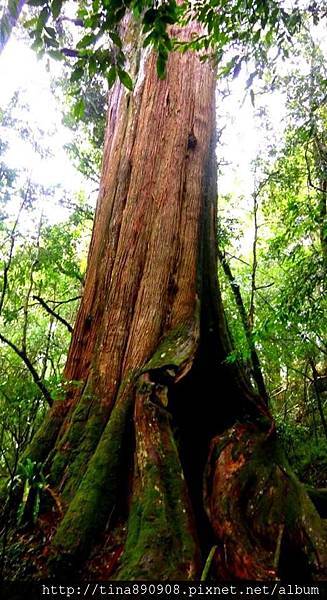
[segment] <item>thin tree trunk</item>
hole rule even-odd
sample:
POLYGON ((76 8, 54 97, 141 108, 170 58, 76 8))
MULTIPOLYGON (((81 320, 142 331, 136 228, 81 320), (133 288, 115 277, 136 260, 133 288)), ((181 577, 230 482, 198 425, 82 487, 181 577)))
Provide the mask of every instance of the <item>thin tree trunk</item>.
POLYGON ((309 360, 312 372, 313 380, 313 386, 317 404, 319 414, 325 437, 327 438, 327 424, 325 416, 321 398, 319 390, 318 381, 318 373, 313 359, 309 357, 309 360))
MULTIPOLYGON (((239 287, 234 277, 225 255, 219 250, 218 251, 219 259, 230 285, 239 312, 250 353, 253 375, 259 393, 268 406, 269 398, 266 388, 261 368, 260 361, 253 339, 252 331, 250 323, 253 323, 253 308, 251 312, 252 317, 250 320, 247 316, 241 292, 239 287)), ((251 306, 253 306, 253 298, 251 301, 251 306)))

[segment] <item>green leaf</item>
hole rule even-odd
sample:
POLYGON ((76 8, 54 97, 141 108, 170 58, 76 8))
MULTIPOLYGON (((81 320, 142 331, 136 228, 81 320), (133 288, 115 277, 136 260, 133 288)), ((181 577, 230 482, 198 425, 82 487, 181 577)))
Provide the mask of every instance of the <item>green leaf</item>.
POLYGON ((95 74, 97 70, 97 64, 95 59, 94 56, 91 56, 89 60, 88 67, 89 76, 92 78, 95 74))
POLYGON ((24 29, 30 29, 36 25, 38 17, 34 17, 24 22, 23 25, 24 29))
POLYGON ((56 38, 56 33, 55 29, 51 27, 45 26, 45 28, 44 28, 48 35, 54 39, 56 38))
POLYGON ((124 70, 120 68, 118 70, 118 75, 121 82, 128 90, 132 91, 133 89, 133 82, 129 74, 124 70))
POLYGON ((166 57, 162 55, 162 53, 160 53, 159 55, 158 53, 156 68, 157 66, 157 74, 159 78, 160 79, 164 79, 166 74, 166 57))
POLYGON ((255 32, 253 36, 253 42, 256 43, 259 41, 261 33, 261 30, 259 30, 255 32))
POLYGON ((40 6, 45 5, 47 0, 28 0, 27 4, 30 6, 40 6))
POLYGON ((111 87, 114 83, 116 79, 117 75, 116 67, 114 66, 112 66, 109 70, 107 74, 107 79, 109 87, 111 87))
POLYGON ((109 34, 110 37, 116 46, 121 49, 122 47, 122 42, 120 37, 116 32, 112 31, 110 31, 109 34))
POLYGON ((52 12, 53 19, 57 19, 61 11, 63 3, 63 0, 53 0, 51 4, 51 14, 52 12))
POLYGON ((48 52, 48 55, 52 58, 56 60, 64 60, 64 56, 60 50, 54 50, 50 49, 48 52))
POLYGON ((54 48, 58 48, 59 44, 56 39, 55 41, 54 39, 47 36, 44 36, 44 42, 47 47, 49 47, 49 46, 54 48))
POLYGON ((76 103, 73 108, 73 114, 76 119, 80 119, 84 116, 85 110, 85 103, 83 98, 80 98, 76 103))
POLYGON ((151 8, 150 9, 146 11, 143 17, 143 23, 149 25, 149 24, 153 24, 155 20, 157 15, 157 11, 155 9, 151 8))
POLYGON ((147 36, 146 37, 143 42, 143 46, 144 48, 146 47, 153 42, 153 32, 152 32, 147 36))
POLYGON ((34 41, 31 47, 34 51, 38 51, 43 45, 42 39, 38 36, 37 36, 34 41))
POLYGON ((124 17, 126 10, 125 6, 123 6, 117 10, 115 14, 115 22, 117 23, 124 17))
POLYGON ((49 10, 47 7, 44 7, 41 12, 38 18, 36 28, 38 32, 41 32, 45 25, 50 15, 49 10))
MULTIPOLYGON (((33 513, 32 518, 34 525, 36 522, 39 514, 40 506, 40 492, 41 491, 37 490, 33 507, 33 513)), ((40 489, 43 489, 43 485, 42 488, 40 489)))
POLYGON ((86 35, 77 43, 76 47, 79 48, 84 48, 91 45, 95 43, 96 39, 96 35, 92 33, 86 35))
POLYGON ((73 83, 81 79, 84 74, 84 68, 82 67, 76 67, 73 71, 70 77, 70 81, 73 83))

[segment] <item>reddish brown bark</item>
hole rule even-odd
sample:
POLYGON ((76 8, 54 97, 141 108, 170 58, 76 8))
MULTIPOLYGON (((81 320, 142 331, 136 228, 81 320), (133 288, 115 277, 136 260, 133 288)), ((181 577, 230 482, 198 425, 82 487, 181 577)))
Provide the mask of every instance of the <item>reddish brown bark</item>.
POLYGON ((191 55, 171 57, 166 81, 158 82, 156 78, 155 56, 151 54, 145 64, 146 76, 133 97, 121 90, 114 90, 113 99, 115 111, 111 110, 108 128, 111 137, 106 140, 104 168, 99 202, 92 240, 84 295, 77 321, 66 369, 66 378, 77 380, 95 377, 97 390, 108 404, 112 403, 120 381, 128 371, 142 366, 155 350, 161 337, 181 323, 186 323, 194 318, 196 297, 196 277, 199 231, 201 216, 204 172, 210 140, 214 126, 213 100, 214 73, 209 64, 203 65, 191 55), (196 146, 188 149, 188 140, 191 133, 197 138, 196 146))
POLYGON ((219 541, 219 546, 215 559, 215 566, 220 578, 228 580, 275 580, 286 572, 288 577, 294 573, 298 579, 309 577, 324 579, 326 575, 327 546, 325 532, 320 518, 304 489, 291 471, 274 434, 263 433, 255 424, 239 424, 212 440, 206 472, 206 479, 204 500, 208 516, 219 541))

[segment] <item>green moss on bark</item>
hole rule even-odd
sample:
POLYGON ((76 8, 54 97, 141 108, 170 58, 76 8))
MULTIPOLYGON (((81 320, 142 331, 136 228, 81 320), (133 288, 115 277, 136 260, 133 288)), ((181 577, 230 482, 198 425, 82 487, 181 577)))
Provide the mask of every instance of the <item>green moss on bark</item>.
POLYGON ((121 567, 117 575, 117 579, 156 579, 159 573, 162 580, 181 579, 188 579, 195 576, 197 561, 197 545, 186 487, 176 446, 170 428, 169 415, 164 409, 147 398, 154 391, 142 388, 138 396, 135 415, 137 441, 133 499, 128 524, 128 534, 121 567))
POLYGON ((117 402, 115 406, 97 447, 88 464, 86 472, 74 497, 70 503, 67 511, 53 539, 52 546, 52 558, 50 562, 53 570, 57 568, 59 564, 69 566, 79 559, 85 557, 98 534, 104 529, 106 523, 116 504, 122 458, 123 440, 128 418, 131 412, 132 394, 123 394, 117 402))
POLYGON ((22 460, 27 457, 36 462, 44 462, 53 448, 58 434, 67 412, 65 401, 59 400, 56 403, 48 413, 39 429, 33 437, 22 458, 22 460))
POLYGON ((144 373, 154 370, 170 367, 174 367, 176 371, 182 368, 184 364, 192 360, 197 347, 199 326, 200 312, 199 302, 197 302, 195 313, 191 321, 180 325, 174 329, 166 333, 163 338, 156 351, 151 358, 146 364, 142 371, 144 373))
POLYGON ((53 486, 58 486, 64 474, 67 465, 69 465, 69 479, 78 477, 78 473, 83 476, 89 458, 99 439, 104 425, 101 421, 101 414, 94 416, 90 414, 93 405, 98 408, 98 403, 95 394, 91 394, 90 385, 87 384, 82 394, 67 423, 65 431, 62 434, 54 450, 51 461, 50 480, 53 486), (74 459, 78 459, 79 467, 79 472, 74 467, 74 459), (95 419, 97 427, 93 427, 95 419))

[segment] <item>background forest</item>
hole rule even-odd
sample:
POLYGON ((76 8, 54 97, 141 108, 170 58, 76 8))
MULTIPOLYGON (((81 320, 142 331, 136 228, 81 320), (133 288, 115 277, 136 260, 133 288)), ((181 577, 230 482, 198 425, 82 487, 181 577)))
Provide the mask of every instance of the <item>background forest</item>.
MULTIPOLYGON (((219 191, 218 206, 219 234, 217 242, 221 286, 235 350, 227 359, 231 362, 241 359, 254 384, 266 396, 291 463, 301 481, 316 488, 326 487, 327 433, 327 321, 326 298, 327 242, 326 196, 327 192, 327 92, 326 60, 323 34, 318 27, 291 41, 289 55, 279 59, 277 70, 257 72, 250 60, 223 73, 217 91, 219 146, 217 152, 219 168, 219 191), (244 147, 236 150, 238 136, 242 135, 241 122, 244 118, 252 121, 244 135, 256 137, 243 139, 244 147)), ((82 94, 76 101, 74 77, 67 83, 65 62, 61 62, 54 68, 44 57, 41 68, 50 70, 48 77, 53 93, 65 100, 61 126, 69 130, 65 147, 52 148, 53 130, 33 121, 24 89, 17 89, 12 97, 0 106, 0 397, 0 479, 12 485, 17 480, 27 486, 19 512, 24 513, 29 488, 34 486, 39 496, 48 484, 39 464, 19 459, 52 402, 66 392, 62 375, 77 308, 82 292, 100 165, 106 106, 106 85, 99 76, 88 88, 78 81, 82 94), (74 193, 63 184, 46 185, 40 174, 44 160, 53 158, 55 152, 63 153, 79 173, 74 193), (30 165, 16 166, 13 156, 18 150, 30 157, 30 165)), ((39 503, 33 505, 33 518, 37 520, 39 503)), ((26 36, 21 32, 17 34, 22 44, 26 36)))

